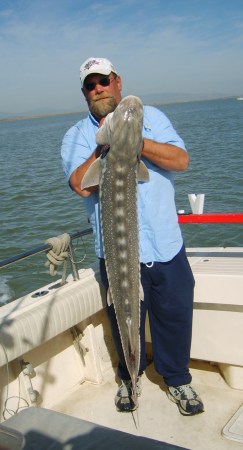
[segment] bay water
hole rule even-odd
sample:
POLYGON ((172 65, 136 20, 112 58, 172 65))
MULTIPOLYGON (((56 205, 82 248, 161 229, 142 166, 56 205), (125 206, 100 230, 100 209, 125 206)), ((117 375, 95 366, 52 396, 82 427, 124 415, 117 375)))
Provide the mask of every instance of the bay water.
MULTIPOLYGON (((0 261, 44 244, 47 239, 65 233, 71 234, 89 227, 82 199, 70 190, 66 182, 61 165, 60 150, 62 138, 67 130, 88 113, 79 113, 30 119, 0 122, 0 212, 1 216, 0 241, 0 261)), ((176 208, 191 212, 187 194, 205 193, 204 212, 243 212, 243 102, 232 99, 214 100, 172 104, 158 106, 170 119, 178 132, 184 140, 190 156, 190 168, 185 172, 175 173, 176 208)), ((42 253, 0 270, 0 305, 24 295, 60 278, 62 270, 60 269, 55 277, 51 277, 45 265, 46 253, 42 253)), ((243 247, 243 224, 188 224, 181 226, 186 247, 243 247)), ((89 235, 74 243, 78 268, 86 267, 96 260, 94 252, 93 237, 89 235)))

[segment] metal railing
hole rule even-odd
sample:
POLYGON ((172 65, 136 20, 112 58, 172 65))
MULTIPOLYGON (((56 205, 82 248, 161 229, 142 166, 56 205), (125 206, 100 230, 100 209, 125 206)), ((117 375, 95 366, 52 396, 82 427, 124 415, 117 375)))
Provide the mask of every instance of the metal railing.
MULTIPOLYGON (((192 214, 188 215, 178 215, 178 222, 181 224, 187 223, 188 224, 199 223, 203 224, 208 223, 243 223, 243 215, 242 211, 237 213, 206 213, 199 215, 192 214)), ((47 244, 44 244, 40 246, 14 256, 5 259, 0 262, 0 269, 9 265, 30 257, 37 254, 51 249, 51 246, 47 244)), ((85 236, 92 233, 92 228, 89 228, 82 231, 74 233, 70 235, 70 242, 75 239, 85 236)), ((72 246, 70 246, 71 252, 72 254, 72 246)), ((75 258, 71 258, 71 260, 75 258)))
MULTIPOLYGON (((185 223, 189 224, 198 223, 204 224, 205 223, 243 223, 243 213, 230 214, 230 221, 229 218, 229 214, 224 214, 216 213, 212 219, 210 216, 210 221, 204 219, 209 214, 195 215, 191 214, 182 216, 178 215, 178 219, 179 223, 185 223)), ((214 257, 243 258, 243 248, 238 248, 236 252, 232 249, 219 249, 217 252, 214 248, 210 250, 201 248, 188 248, 186 251, 188 257, 214 257)), ((3 269, 13 264, 17 263, 44 252, 47 252, 53 248, 50 244, 44 244, 0 261, 0 269, 3 269)), ((68 249, 70 265, 71 265, 71 270, 74 281, 79 280, 79 273, 76 266, 82 261, 76 261, 76 256, 73 247, 72 242, 76 239, 82 238, 93 233, 91 227, 84 230, 70 234, 70 241, 68 249)), ((65 275, 63 275, 64 279, 65 275)))
MULTIPOLYGON (((188 215, 178 215, 178 220, 180 224, 207 223, 243 223, 243 215, 242 211, 237 213, 206 213, 199 215, 192 214, 188 215)), ((50 249, 51 249, 51 246, 47 244, 44 244, 40 246, 6 259, 0 261, 0 269, 9 265, 50 249)), ((83 237, 87 235, 92 233, 92 229, 89 228, 82 231, 74 233, 69 236, 71 241, 77 238, 83 237)))
MULTIPOLYGON (((1 261, 0 262, 0 269, 22 260, 43 252, 50 250, 52 247, 48 244, 44 244, 42 245, 11 257, 5 259, 1 261)), ((74 233, 70 235, 70 243, 69 247, 71 267, 72 267, 72 272, 74 280, 80 279, 79 278, 78 273, 75 264, 75 258, 72 246, 72 241, 81 237, 83 237, 92 233, 92 230, 93 229, 89 228, 82 231, 74 233)))

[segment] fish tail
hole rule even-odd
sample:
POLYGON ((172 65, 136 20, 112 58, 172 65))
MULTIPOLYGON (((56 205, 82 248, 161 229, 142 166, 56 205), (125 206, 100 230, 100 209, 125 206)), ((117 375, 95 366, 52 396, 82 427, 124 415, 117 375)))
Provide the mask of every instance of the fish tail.
POLYGON ((137 374, 133 374, 135 375, 131 377, 132 387, 132 399, 137 409, 138 406, 138 402, 137 385, 137 374))
POLYGON ((134 403, 135 407, 135 411, 132 411, 132 414, 135 426, 138 431, 140 427, 139 423, 138 406, 138 399, 137 382, 137 376, 134 377, 133 376, 131 380, 132 384, 132 399, 134 403), (135 416, 134 414, 135 412, 135 416))
POLYGON ((132 369, 130 374, 132 386, 132 399, 137 409, 138 406, 137 383, 137 375, 138 377, 137 368, 137 358, 134 344, 131 331, 132 321, 130 317, 129 316, 126 320, 128 330, 129 342, 129 357, 131 364, 130 366, 132 369))

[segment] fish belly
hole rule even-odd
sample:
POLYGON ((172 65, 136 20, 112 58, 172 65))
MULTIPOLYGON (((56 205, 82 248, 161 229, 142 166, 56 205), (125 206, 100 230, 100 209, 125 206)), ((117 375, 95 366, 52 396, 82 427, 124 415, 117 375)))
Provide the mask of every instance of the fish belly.
POLYGON ((137 202, 137 192, 138 176, 142 144, 143 106, 141 102, 137 97, 130 96, 123 99, 119 104, 113 114, 101 128, 97 142, 101 144, 107 143, 111 146, 108 155, 102 160, 103 168, 100 180, 100 187, 99 191, 100 199, 102 234, 104 253, 111 298, 113 302, 124 355, 128 371, 132 381, 134 399, 136 404, 136 383, 140 362, 140 271, 139 248, 137 202))
POLYGON ((138 230, 137 207, 137 184, 136 169, 126 166, 125 174, 120 171, 121 167, 118 162, 117 167, 107 168, 107 172, 102 184, 100 203, 101 205, 101 215, 104 253, 111 297, 114 305, 118 325, 124 354, 128 370, 132 379, 138 373, 140 361, 140 336, 139 332, 140 322, 140 275, 138 230), (116 176, 113 175, 116 170, 116 176))

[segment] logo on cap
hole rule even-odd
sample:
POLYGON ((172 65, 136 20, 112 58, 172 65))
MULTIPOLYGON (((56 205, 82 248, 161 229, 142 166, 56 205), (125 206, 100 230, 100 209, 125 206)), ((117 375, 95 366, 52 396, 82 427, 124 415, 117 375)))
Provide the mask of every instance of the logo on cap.
POLYGON ((89 70, 92 66, 96 64, 99 65, 100 63, 100 62, 94 59, 94 60, 89 61, 84 67, 85 70, 89 70))

